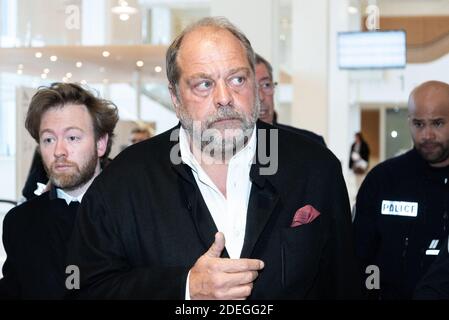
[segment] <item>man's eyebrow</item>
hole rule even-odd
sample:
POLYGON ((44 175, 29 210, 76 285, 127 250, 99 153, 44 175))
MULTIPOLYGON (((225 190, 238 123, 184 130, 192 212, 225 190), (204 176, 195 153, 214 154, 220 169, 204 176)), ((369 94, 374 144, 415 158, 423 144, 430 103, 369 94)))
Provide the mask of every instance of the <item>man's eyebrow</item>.
POLYGON ((235 68, 230 70, 228 73, 230 75, 240 72, 242 72, 242 71, 246 73, 246 75, 249 75, 250 73, 250 69, 247 67, 238 67, 240 68, 235 68))
POLYGON ((268 76, 266 77, 264 77, 259 80, 259 82, 266 81, 272 81, 272 79, 268 76))
MULTIPOLYGON (((68 127, 64 129, 64 132, 66 132, 70 130, 75 130, 73 129, 78 130, 84 132, 84 130, 80 128, 75 126, 70 126, 72 127, 68 127)), ((54 134, 54 131, 52 129, 48 128, 44 129, 38 134, 42 135, 43 133, 47 133, 54 134)))

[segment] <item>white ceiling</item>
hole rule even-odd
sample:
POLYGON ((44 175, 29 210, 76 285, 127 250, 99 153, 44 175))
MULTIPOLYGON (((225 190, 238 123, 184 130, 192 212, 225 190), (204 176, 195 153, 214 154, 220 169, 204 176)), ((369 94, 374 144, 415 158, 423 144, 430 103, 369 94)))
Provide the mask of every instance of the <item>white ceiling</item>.
POLYGON ((136 70, 141 70, 142 82, 165 82, 165 57, 167 46, 135 45, 133 46, 52 46, 34 48, 10 48, 0 49, 0 72, 7 72, 16 73, 20 64, 23 65, 23 74, 33 76, 40 77, 46 67, 50 70, 47 79, 59 81, 69 72, 73 75, 70 81, 77 82, 84 80, 91 83, 100 83, 105 80, 110 83, 115 82, 132 82, 136 70), (52 54, 58 57, 57 62, 52 62, 49 58, 52 54), (140 68, 136 66, 136 62, 140 60, 144 62, 144 66, 140 68), (106 58, 101 54, 106 50, 110 52, 110 56, 106 58), (163 68, 158 74, 154 69, 157 65, 163 68), (42 52, 42 58, 35 58, 36 52, 42 52), (75 67, 78 60, 83 64, 81 68, 75 67))

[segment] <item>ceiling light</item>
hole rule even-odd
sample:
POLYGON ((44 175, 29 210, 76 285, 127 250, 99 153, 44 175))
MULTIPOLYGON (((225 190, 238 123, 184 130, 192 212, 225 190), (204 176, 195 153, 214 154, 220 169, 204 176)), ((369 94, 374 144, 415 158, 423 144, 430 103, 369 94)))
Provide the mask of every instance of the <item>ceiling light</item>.
POLYGON ((66 78, 70 78, 69 79, 72 77, 72 73, 68 72, 67 74, 66 72, 66 78))
POLYGON ((121 14, 120 13, 119 18, 120 20, 125 21, 129 20, 130 17, 129 14, 123 14, 125 13, 121 14))
POLYGON ((137 67, 143 67, 144 63, 144 62, 140 60, 136 62, 137 67))
POLYGON ((48 74, 45 73, 41 74, 41 78, 44 79, 48 78, 47 77, 47 75, 48 74))
POLYGON ((87 81, 86 80, 82 80, 79 82, 83 85, 86 85, 87 83, 87 81))
POLYGON ((398 134, 399 133, 395 130, 391 131, 391 137, 393 138, 397 138, 398 134))
POLYGON ((349 5, 347 9, 348 13, 353 15, 358 13, 358 9, 354 6, 351 5, 350 7, 349 5))
POLYGON ((103 57, 109 57, 110 56, 110 52, 106 51, 103 51, 102 53, 103 57))
POLYGON ((129 20, 130 16, 131 15, 136 14, 138 10, 136 8, 129 6, 127 2, 123 0, 119 0, 118 2, 118 6, 111 8, 112 13, 119 15, 119 19, 123 21, 125 21, 129 20))
POLYGON ((23 70, 19 69, 17 70, 17 74, 21 75, 23 72, 23 70))
POLYGON ((51 71, 47 68, 45 68, 43 71, 43 73, 47 74, 51 71))
POLYGON ((81 68, 82 66, 82 62, 76 62, 76 66, 77 68, 81 68))
POLYGON ((42 53, 40 52, 36 52, 35 55, 36 58, 41 58, 42 57, 42 53))
POLYGON ((50 58, 51 61, 53 62, 57 61, 58 57, 54 55, 53 54, 50 58))
POLYGON ((160 73, 162 70, 163 69, 159 66, 157 66, 154 68, 155 72, 160 73))
POLYGON ((65 77, 63 77, 62 80, 64 82, 68 82, 68 79, 65 77))

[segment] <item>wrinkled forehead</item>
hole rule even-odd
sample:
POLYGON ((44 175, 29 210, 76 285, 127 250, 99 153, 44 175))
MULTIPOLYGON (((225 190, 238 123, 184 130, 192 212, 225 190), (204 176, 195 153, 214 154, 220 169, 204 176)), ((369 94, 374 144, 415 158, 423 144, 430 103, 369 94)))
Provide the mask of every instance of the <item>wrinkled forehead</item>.
POLYGON ((177 63, 181 70, 185 69, 193 64, 198 62, 203 63, 229 59, 242 59, 245 66, 250 67, 245 47, 230 31, 221 28, 206 26, 208 27, 200 27, 186 34, 182 40, 177 58, 177 63))

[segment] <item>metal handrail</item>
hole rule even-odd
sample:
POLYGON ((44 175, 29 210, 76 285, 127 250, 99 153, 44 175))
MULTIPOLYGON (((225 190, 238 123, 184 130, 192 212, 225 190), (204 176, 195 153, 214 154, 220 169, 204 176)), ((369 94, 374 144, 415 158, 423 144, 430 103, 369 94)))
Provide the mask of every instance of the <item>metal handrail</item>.
POLYGON ((17 202, 12 200, 2 199, 0 199, 0 203, 6 203, 14 205, 17 205, 17 202))

